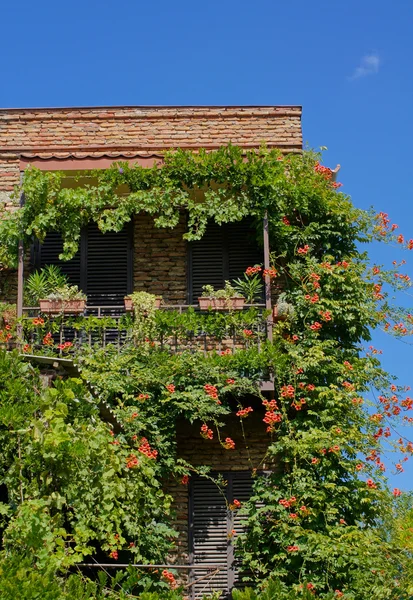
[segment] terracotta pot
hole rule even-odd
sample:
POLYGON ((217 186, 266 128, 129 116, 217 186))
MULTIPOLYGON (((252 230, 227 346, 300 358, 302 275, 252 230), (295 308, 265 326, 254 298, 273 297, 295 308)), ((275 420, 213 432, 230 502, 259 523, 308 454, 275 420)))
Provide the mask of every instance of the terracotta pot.
POLYGON ((124 299, 124 303, 125 309, 128 313, 129 312, 133 310, 133 306, 132 299, 129 297, 125 297, 124 299))
POLYGON ((285 321, 288 319, 288 315, 284 313, 285 314, 278 314, 278 310, 277 306, 274 306, 273 309, 273 321, 276 322, 281 321, 285 321))
POLYGON ((17 318, 17 314, 16 310, 5 310, 2 314, 2 318, 5 324, 6 323, 7 324, 11 322, 17 318))
POLYGON ((86 300, 52 300, 44 299, 39 301, 40 307, 40 311, 44 313, 55 314, 63 313, 78 314, 83 313, 85 309, 86 305, 86 300))
MULTIPOLYGON (((125 311, 129 312, 133 311, 133 302, 132 298, 128 297, 125 297, 124 300, 125 311)), ((162 297, 158 296, 160 297, 156 297, 155 304, 155 309, 159 309, 161 305, 162 299, 162 297)))
POLYGON ((245 298, 241 297, 223 298, 200 297, 198 298, 200 309, 203 310, 228 310, 233 309, 238 310, 243 308, 245 302, 245 298))

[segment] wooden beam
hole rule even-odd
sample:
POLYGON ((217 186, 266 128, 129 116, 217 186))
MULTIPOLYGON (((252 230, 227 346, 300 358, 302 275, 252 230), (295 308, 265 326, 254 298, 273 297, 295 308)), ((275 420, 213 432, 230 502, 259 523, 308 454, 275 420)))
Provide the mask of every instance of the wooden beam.
MULTIPOLYGON (((271 279, 267 274, 265 277, 265 301, 266 309, 271 311, 267 319, 267 337, 271 342, 273 338, 273 320, 272 313, 271 290, 271 279)), ((270 253, 269 238, 268 215, 267 210, 264 215, 263 224, 263 234, 264 256, 264 269, 270 269, 270 253)))
MULTIPOLYGON (((17 319, 21 319, 23 315, 23 299, 24 277, 24 243, 22 238, 20 238, 18 244, 18 262, 17 285, 17 319)), ((17 327, 17 339, 19 344, 21 344, 23 340, 23 331, 22 326, 20 323, 17 327)), ((22 191, 20 194, 19 209, 20 211, 24 204, 24 195, 22 191)), ((21 171, 20 176, 20 186, 23 182, 23 174, 21 171)))

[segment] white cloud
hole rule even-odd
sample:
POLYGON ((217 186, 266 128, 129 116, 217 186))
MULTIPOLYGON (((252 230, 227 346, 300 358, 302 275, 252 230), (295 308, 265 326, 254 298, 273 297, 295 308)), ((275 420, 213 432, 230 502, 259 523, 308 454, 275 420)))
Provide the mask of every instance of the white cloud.
POLYGON ((378 53, 373 53, 364 56, 361 60, 360 64, 355 70, 353 74, 350 78, 352 80, 360 78, 369 75, 378 73, 381 62, 378 53))

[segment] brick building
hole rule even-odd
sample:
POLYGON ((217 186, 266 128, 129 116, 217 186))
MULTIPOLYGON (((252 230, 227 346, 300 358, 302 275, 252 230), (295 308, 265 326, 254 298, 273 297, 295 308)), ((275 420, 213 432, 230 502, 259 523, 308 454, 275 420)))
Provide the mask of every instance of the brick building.
MULTIPOLYGON (((302 147, 301 107, 119 107, 47 109, 0 109, 0 201, 10 210, 17 209, 18 201, 12 193, 26 167, 31 164, 43 170, 63 170, 69 175, 91 169, 108 167, 112 162, 121 160, 146 166, 161 163, 164 150, 178 148, 212 150, 231 143, 245 149, 257 148, 263 144, 288 152, 300 152, 302 147)), ((205 282, 221 287, 226 279, 239 277, 247 265, 262 261, 262 250, 251 241, 248 222, 210 227, 201 241, 189 244, 182 239, 187 222, 183 213, 179 226, 172 230, 156 229, 150 216, 141 214, 119 234, 101 234, 95 226, 86 228, 80 252, 72 261, 62 264, 63 271, 88 294, 88 303, 97 305, 120 302, 127 293, 142 290, 161 295, 167 304, 177 305, 193 304, 205 282)), ((192 482, 189 491, 173 484, 167 486, 176 501, 176 525, 180 534, 177 562, 220 565, 221 569, 209 586, 203 583, 192 587, 193 598, 203 590, 230 588, 236 577, 233 559, 232 531, 242 527, 226 510, 224 501, 209 482, 200 479, 192 482)), ((259 464, 265 453, 267 443, 259 417, 250 421, 247 444, 238 444, 235 453, 224 452, 218 442, 208 445, 208 456, 197 432, 187 423, 180 423, 178 429, 178 454, 196 464, 210 464, 216 472, 223 472, 228 482, 227 497, 247 498, 251 488, 250 466, 259 464), (254 448, 252 457, 249 448, 254 448)), ((35 244, 27 258, 25 271, 58 261, 61 244, 59 237, 51 232, 43 247, 35 244)), ((0 273, 0 299, 16 301, 16 273, 4 271, 0 273)), ((242 437, 238 422, 227 422, 228 434, 236 441, 242 437)))

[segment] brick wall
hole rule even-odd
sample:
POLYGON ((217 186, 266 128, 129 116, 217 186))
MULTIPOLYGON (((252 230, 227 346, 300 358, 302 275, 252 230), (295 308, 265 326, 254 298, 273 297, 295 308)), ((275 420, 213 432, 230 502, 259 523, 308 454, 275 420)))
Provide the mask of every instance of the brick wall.
POLYGON ((182 237, 186 230, 185 216, 182 215, 179 225, 173 229, 155 228, 151 215, 141 214, 134 219, 134 262, 133 266, 134 272, 134 291, 146 291, 163 297, 164 304, 186 304, 187 279, 186 273, 187 265, 187 243, 182 237))
MULTIPOLYGON (((150 166, 169 148, 217 148, 230 142, 246 149, 260 146, 263 142, 270 147, 277 147, 286 152, 300 152, 302 148, 301 106, 223 107, 189 107, 112 107, 29 109, 0 109, 0 205, 12 210, 17 204, 10 198, 14 187, 19 184, 20 171, 30 162, 43 169, 77 169, 107 166, 111 160, 128 159, 150 166)), ((136 290, 144 289, 163 296, 166 302, 186 302, 186 251, 182 236, 184 221, 172 232, 155 229, 148 218, 138 217, 135 224, 134 285, 136 290)), ((16 288, 15 275, 0 271, 0 298, 14 301, 16 288)))
POLYGON ((0 201, 8 201, 10 197, 10 192, 13 191, 15 186, 19 184, 20 178, 20 159, 19 155, 11 154, 3 154, 1 146, 0 147, 0 201))
POLYGON ((0 109, 0 153, 10 152, 18 155, 43 157, 60 156, 76 153, 80 155, 113 152, 161 151, 170 147, 215 148, 230 142, 246 147, 258 147, 262 142, 291 151, 300 151, 302 147, 301 120, 301 107, 296 106, 284 107, 269 106, 265 107, 122 107, 100 108, 34 109, 0 109))
MULTIPOLYGON (((213 440, 205 440, 200 435, 200 428, 202 423, 191 424, 185 421, 179 422, 177 426, 177 455, 195 466, 208 465, 215 471, 250 470, 257 468, 262 470, 271 469, 274 465, 264 461, 270 439, 269 435, 265 431, 265 425, 262 421, 264 413, 255 410, 244 422, 245 430, 245 440, 241 427, 239 418, 233 416, 226 419, 222 434, 224 438, 228 436, 234 440, 236 446, 234 450, 226 450, 220 444, 215 435, 213 440)), ((163 489, 174 498, 172 507, 176 515, 173 524, 179 535, 177 542, 177 551, 170 559, 178 564, 187 564, 189 551, 188 544, 189 494, 188 487, 178 482, 172 481, 166 483, 163 489)))

